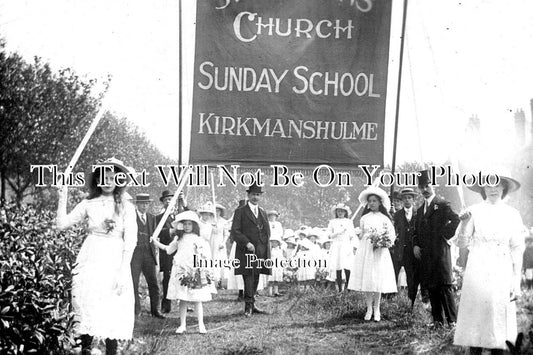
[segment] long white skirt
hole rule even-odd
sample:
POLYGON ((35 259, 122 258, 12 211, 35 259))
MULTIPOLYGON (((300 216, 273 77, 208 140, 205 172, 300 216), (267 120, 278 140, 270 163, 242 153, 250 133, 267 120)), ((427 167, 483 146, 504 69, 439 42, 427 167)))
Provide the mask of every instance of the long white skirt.
POLYGON ((133 285, 130 268, 123 270, 120 276, 119 272, 122 260, 123 240, 117 237, 110 237, 95 235, 89 235, 84 242, 76 260, 77 264, 73 271, 73 280, 72 299, 75 318, 79 323, 75 326, 77 333, 112 339, 131 339, 134 325, 134 298, 133 285), (122 283, 125 287, 119 295, 114 286, 118 277, 122 278, 122 283))
POLYGON ((458 312, 457 325, 454 338, 454 345, 507 349, 506 340, 515 343, 517 332, 516 302, 510 302, 510 295, 513 278, 512 263, 509 253, 501 250, 505 248, 492 248, 488 246, 470 251, 465 272, 458 312))
POLYGON ((362 240, 356 252, 348 285, 348 289, 359 291, 370 292, 392 293, 397 292, 396 281, 393 264, 388 248, 379 248, 374 251, 372 243, 365 235, 362 240))

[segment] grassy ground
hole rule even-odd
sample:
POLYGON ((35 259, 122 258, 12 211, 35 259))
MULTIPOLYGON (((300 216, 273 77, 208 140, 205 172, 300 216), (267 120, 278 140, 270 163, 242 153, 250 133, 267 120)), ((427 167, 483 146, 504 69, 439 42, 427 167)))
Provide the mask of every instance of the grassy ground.
MULTIPOLYGON (((270 311, 272 315, 255 315, 249 319, 242 316, 244 304, 236 301, 236 291, 221 291, 215 300, 204 304, 204 320, 209 333, 205 335, 199 334, 194 314, 189 312, 187 333, 180 335, 174 333, 179 324, 177 305, 173 303, 173 310, 164 321, 150 317, 148 312, 143 312, 135 324, 134 340, 121 345, 124 354, 344 354, 464 354, 466 350, 452 345, 453 333, 452 329, 431 330, 426 326, 431 320, 428 312, 418 302, 412 315, 409 310, 409 301, 404 293, 382 301, 382 322, 364 322, 365 307, 360 294, 354 292, 340 293, 319 289, 298 292, 294 287, 285 290, 285 296, 278 298, 260 296, 256 302, 261 308, 270 311)), ((533 314, 533 291, 523 295, 519 303, 519 331, 530 330, 533 314)))

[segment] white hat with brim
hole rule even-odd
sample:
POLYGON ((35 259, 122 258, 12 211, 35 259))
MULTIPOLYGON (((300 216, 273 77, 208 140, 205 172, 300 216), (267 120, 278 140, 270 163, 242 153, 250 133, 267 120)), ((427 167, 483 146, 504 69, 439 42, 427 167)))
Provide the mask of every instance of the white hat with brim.
POLYGON ((348 217, 351 215, 351 211, 349 207, 343 203, 338 203, 331 208, 331 212, 335 218, 336 216, 336 210, 339 209, 346 211, 346 217, 348 217))
POLYGON ((282 240, 281 239, 278 235, 277 235, 270 237, 270 239, 271 243, 273 241, 278 241, 281 245, 282 240))
POLYGON ((285 229, 283 237, 283 239, 287 239, 294 236, 294 231, 291 229, 285 229))
MULTIPOLYGON (((510 173, 507 169, 500 167, 496 167, 498 168, 493 168, 487 169, 483 172, 487 172, 488 174, 483 176, 483 181, 489 175, 496 175, 500 178, 500 182, 502 182, 507 185, 507 194, 515 191, 519 189, 521 185, 518 181, 510 177, 510 173)), ((471 190, 481 194, 483 191, 484 187, 479 184, 476 184, 471 186, 466 186, 471 190)), ((490 179, 492 183, 494 180, 494 176, 490 179)), ((489 184, 484 186, 490 186, 489 184)))
POLYGON ((391 203, 388 194, 382 189, 378 187, 370 186, 361 192, 358 198, 359 202, 363 205, 366 206, 368 202, 367 200, 369 195, 375 195, 379 197, 381 201, 382 204, 387 211, 389 211, 391 207, 391 203))
POLYGON ((96 164, 97 165, 110 165, 114 166, 118 168, 122 171, 126 173, 130 173, 134 174, 135 170, 131 167, 126 166, 122 161, 113 157, 105 160, 98 160, 96 164))
POLYGON ((307 230, 303 229, 299 229, 294 232, 294 235, 299 237, 301 233, 304 237, 307 237, 308 233, 307 230))
POLYGON ((307 239, 301 239, 298 244, 308 249, 308 250, 312 249, 314 244, 309 240, 307 239))
POLYGON ((199 207, 197 211, 199 213, 210 213, 214 215, 216 215, 216 211, 215 207, 212 202, 206 202, 203 206, 199 207))
POLYGON ((175 228, 177 228, 178 223, 182 223, 183 221, 187 221, 187 220, 195 222, 200 225, 200 221, 198 215, 198 214, 192 211, 185 211, 176 215, 174 222, 173 220, 172 225, 175 228))
POLYGON ((332 243, 332 239, 328 238, 326 239, 318 240, 317 243, 321 244, 319 245, 324 245, 326 243, 332 243))
POLYGON ((319 239, 321 235, 321 231, 317 228, 311 228, 307 233, 307 238, 314 236, 318 239, 319 239))
POLYGON ((290 237, 284 241, 286 242, 284 243, 288 244, 292 244, 296 246, 298 244, 295 240, 294 237, 290 237))

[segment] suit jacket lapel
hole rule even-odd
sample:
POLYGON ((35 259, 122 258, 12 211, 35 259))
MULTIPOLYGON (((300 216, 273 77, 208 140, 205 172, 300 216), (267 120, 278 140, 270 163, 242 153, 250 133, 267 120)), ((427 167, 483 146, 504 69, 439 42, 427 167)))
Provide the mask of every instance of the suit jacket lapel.
POLYGON ((428 220, 430 216, 434 213, 435 209, 435 205, 437 197, 434 197, 432 201, 428 207, 425 216, 428 220))
POLYGON ((257 224, 257 220, 254 214, 248 204, 246 204, 245 208, 244 206, 245 213, 251 220, 255 224, 257 224))

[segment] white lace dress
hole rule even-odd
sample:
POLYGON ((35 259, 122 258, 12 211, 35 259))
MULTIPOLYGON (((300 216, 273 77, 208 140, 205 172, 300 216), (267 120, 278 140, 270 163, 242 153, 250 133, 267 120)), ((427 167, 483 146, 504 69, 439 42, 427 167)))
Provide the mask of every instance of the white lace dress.
POLYGON ((352 219, 346 218, 336 218, 329 221, 328 228, 328 232, 332 240, 330 251, 329 268, 335 270, 350 269, 353 261, 353 252, 352 239, 356 237, 352 219), (338 235, 334 236, 335 233, 339 233, 338 235))
POLYGON ((396 239, 394 228, 390 219, 380 212, 371 212, 361 217, 360 224, 362 238, 353 260, 353 264, 349 281, 348 289, 359 291, 370 292, 392 293, 397 292, 396 280, 391 256, 388 248, 381 248, 375 249, 369 238, 373 228, 379 232, 387 230, 392 241, 396 239))
MULTIPOLYGON (((171 273, 167 295, 167 299, 175 299, 192 302, 204 302, 212 300, 212 295, 217 293, 214 281, 200 288, 193 288, 182 284, 182 278, 193 273, 198 269, 193 262, 195 254, 197 260, 211 260, 211 254, 210 247, 207 241, 193 233, 185 233, 179 240, 175 240, 167 246, 168 254, 176 253, 173 258, 173 265, 171 273)), ((213 271, 211 267, 204 267, 204 269, 209 269, 213 271)))
POLYGON ((469 253, 463 281, 458 313, 457 325, 454 338, 454 344, 466 346, 507 349, 506 340, 515 343, 517 332, 516 302, 510 302, 510 296, 511 290, 520 290, 520 284, 522 256, 524 249, 524 238, 521 231, 523 225, 522 220, 518 211, 502 202, 491 204, 487 202, 483 202, 470 208, 472 216, 467 223, 463 223, 459 226, 457 242, 461 248, 468 246, 469 253))
POLYGON ((131 339, 134 325, 134 298, 132 278, 129 265, 137 240, 137 226, 134 206, 129 202, 124 202, 124 209, 120 215, 115 214, 115 204, 112 196, 102 196, 89 200, 84 200, 75 207, 72 212, 66 215, 66 200, 60 199, 60 206, 57 221, 58 228, 63 229, 87 220, 87 234, 76 260, 76 265, 73 271, 72 303, 77 323, 76 330, 79 334, 87 334, 98 337, 114 339, 131 339), (116 222, 112 231, 107 232, 105 220, 110 218, 116 222), (125 287, 120 294, 115 287, 118 278, 125 287), (123 256, 128 259, 123 264, 123 256))

